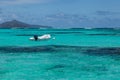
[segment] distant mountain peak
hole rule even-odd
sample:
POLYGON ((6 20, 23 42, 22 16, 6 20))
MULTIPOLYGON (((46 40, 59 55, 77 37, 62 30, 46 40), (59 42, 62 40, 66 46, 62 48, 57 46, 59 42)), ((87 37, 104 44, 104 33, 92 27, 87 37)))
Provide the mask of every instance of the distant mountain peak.
MULTIPOLYGON (((10 23, 15 22, 20 22, 22 21, 14 20, 10 20, 12 21, 6 21, 8 22, 12 22, 10 23)), ((5 23, 7 22, 2 22, 5 23)))
POLYGON ((0 24, 0 28, 53 28, 49 26, 36 25, 33 25, 29 24, 16 20, 12 20, 12 21, 5 22, 0 24))
POLYGON ((16 20, 11 20, 14 21, 18 21, 16 20))
POLYGON ((21 21, 15 20, 10 21, 13 22, 19 22, 21 21))

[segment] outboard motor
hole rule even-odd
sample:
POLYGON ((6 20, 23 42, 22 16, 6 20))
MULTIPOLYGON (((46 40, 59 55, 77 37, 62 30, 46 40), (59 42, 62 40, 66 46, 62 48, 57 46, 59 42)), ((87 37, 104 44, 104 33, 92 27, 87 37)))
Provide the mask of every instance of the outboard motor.
POLYGON ((36 41, 38 40, 38 35, 34 35, 35 42, 36 41))

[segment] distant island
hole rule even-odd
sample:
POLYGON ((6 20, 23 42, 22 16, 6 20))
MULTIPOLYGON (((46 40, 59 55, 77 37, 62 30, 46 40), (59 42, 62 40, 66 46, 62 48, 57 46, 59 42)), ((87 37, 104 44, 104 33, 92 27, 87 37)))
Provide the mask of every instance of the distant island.
POLYGON ((0 24, 0 28, 6 29, 11 28, 18 28, 22 29, 29 28, 39 28, 44 29, 53 28, 50 26, 36 25, 28 24, 17 20, 13 20, 11 21, 5 22, 0 24))
POLYGON ((95 28, 89 27, 87 28, 68 28, 71 29, 76 29, 74 30, 81 29, 93 29, 91 30, 95 29, 102 30, 106 30, 104 29, 109 30, 120 29, 120 28, 111 28, 107 27, 109 28, 103 27, 99 27, 97 28, 93 27, 95 28))

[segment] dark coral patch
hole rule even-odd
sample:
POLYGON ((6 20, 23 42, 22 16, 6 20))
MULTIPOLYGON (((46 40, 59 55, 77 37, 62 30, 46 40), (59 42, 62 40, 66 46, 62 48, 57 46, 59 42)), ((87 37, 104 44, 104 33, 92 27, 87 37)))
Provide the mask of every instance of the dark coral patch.
POLYGON ((119 55, 120 53, 120 48, 118 47, 107 47, 103 48, 99 47, 89 47, 85 46, 87 47, 83 46, 85 47, 81 46, 75 46, 61 45, 48 45, 44 46, 32 46, 26 47, 14 46, 10 46, 0 47, 0 52, 3 53, 3 52, 6 53, 23 53, 21 52, 25 53, 24 52, 28 53, 35 52, 72 52, 83 53, 91 55, 117 55, 115 54, 119 55))

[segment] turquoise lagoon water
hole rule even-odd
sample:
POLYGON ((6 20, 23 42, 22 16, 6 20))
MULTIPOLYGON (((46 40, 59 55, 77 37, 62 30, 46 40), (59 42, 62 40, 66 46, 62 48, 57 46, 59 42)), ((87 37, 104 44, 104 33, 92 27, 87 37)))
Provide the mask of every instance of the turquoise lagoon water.
POLYGON ((0 29, 0 80, 119 80, 120 78, 120 30, 106 29, 0 29), (28 39, 34 35, 35 34, 41 35, 46 34, 51 34, 52 38, 56 37, 55 38, 55 39, 46 40, 42 41, 31 41, 28 39))

